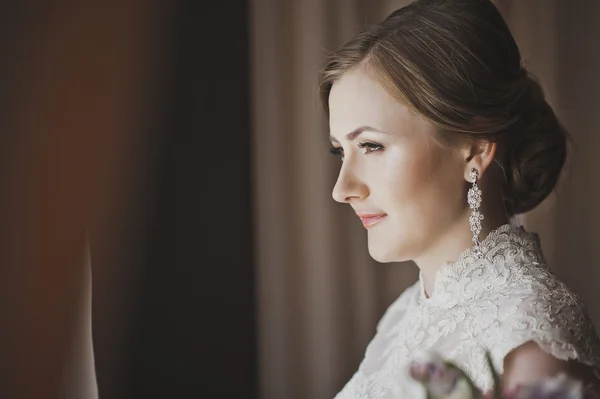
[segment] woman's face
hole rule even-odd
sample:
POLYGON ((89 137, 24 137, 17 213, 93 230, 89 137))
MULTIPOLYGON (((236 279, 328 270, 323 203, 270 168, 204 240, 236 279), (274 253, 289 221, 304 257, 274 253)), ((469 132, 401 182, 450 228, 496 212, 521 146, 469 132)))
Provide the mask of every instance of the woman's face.
POLYGON ((416 259, 438 241, 447 227, 455 223, 467 208, 464 176, 465 160, 459 149, 443 147, 434 140, 434 127, 424 119, 411 111, 394 98, 374 79, 360 69, 348 72, 333 84, 329 99, 332 152, 339 154, 342 159, 341 169, 332 194, 336 201, 349 204, 361 219, 368 232, 369 253, 378 262, 402 261, 416 259))

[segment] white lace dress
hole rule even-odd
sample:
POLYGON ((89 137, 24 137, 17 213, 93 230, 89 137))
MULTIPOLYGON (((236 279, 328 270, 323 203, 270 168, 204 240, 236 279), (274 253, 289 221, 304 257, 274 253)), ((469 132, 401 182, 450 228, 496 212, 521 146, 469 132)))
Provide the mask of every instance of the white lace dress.
POLYGON ((408 377, 408 365, 423 352, 431 350, 456 363, 468 373, 478 387, 486 391, 491 387, 492 381, 485 362, 484 351, 489 350, 496 369, 502 372, 504 355, 527 341, 534 341, 545 351, 560 359, 575 359, 600 371, 600 346, 595 329, 583 306, 576 296, 550 272, 545 263, 537 234, 527 231, 521 226, 506 224, 493 231, 482 241, 483 259, 478 260, 470 250, 465 251, 456 262, 444 264, 437 273, 433 294, 427 298, 421 281, 410 287, 388 308, 378 325, 376 335, 367 347, 365 356, 358 370, 335 399, 363 399, 420 398, 425 396, 423 390, 408 377))

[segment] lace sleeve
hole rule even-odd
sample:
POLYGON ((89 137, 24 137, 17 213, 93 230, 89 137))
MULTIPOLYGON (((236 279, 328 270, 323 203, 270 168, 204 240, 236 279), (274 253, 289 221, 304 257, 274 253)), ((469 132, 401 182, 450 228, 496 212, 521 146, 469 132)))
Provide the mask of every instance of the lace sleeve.
POLYGON ((596 376, 600 376, 600 345, 595 328, 585 308, 578 298, 561 283, 550 278, 544 281, 541 289, 534 286, 530 293, 519 295, 512 295, 511 301, 501 308, 499 315, 498 323, 490 327, 485 336, 484 346, 490 350, 496 370, 503 371, 503 359, 512 350, 530 341, 536 342, 542 350, 561 360, 575 360, 594 369, 596 376))

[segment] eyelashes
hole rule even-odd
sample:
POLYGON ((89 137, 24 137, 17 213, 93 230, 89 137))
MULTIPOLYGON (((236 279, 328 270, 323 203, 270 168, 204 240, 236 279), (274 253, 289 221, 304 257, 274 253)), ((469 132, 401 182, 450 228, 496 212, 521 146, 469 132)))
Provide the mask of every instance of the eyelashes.
MULTIPOLYGON (((384 148, 382 145, 371 142, 361 142, 357 144, 359 148, 364 150, 365 155, 383 150, 384 148)), ((329 151, 331 154, 340 158, 343 160, 344 151, 342 147, 331 147, 329 151)))
POLYGON ((365 153, 367 154, 373 152, 378 151, 383 149, 383 146, 375 143, 369 142, 362 142, 358 144, 358 147, 362 149, 366 149, 365 153))

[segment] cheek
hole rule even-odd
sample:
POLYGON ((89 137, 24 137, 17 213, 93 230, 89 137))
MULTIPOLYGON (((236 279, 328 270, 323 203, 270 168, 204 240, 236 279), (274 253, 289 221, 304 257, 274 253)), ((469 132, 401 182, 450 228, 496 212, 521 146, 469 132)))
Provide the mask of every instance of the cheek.
POLYGON ((460 179, 462 175, 460 165, 452 157, 448 151, 427 146, 412 146, 414 147, 396 151, 387 158, 385 167, 381 174, 381 188, 387 192, 385 202, 397 212, 424 213, 434 215, 440 211, 456 207, 452 203, 456 202, 456 195, 460 190, 460 179))

